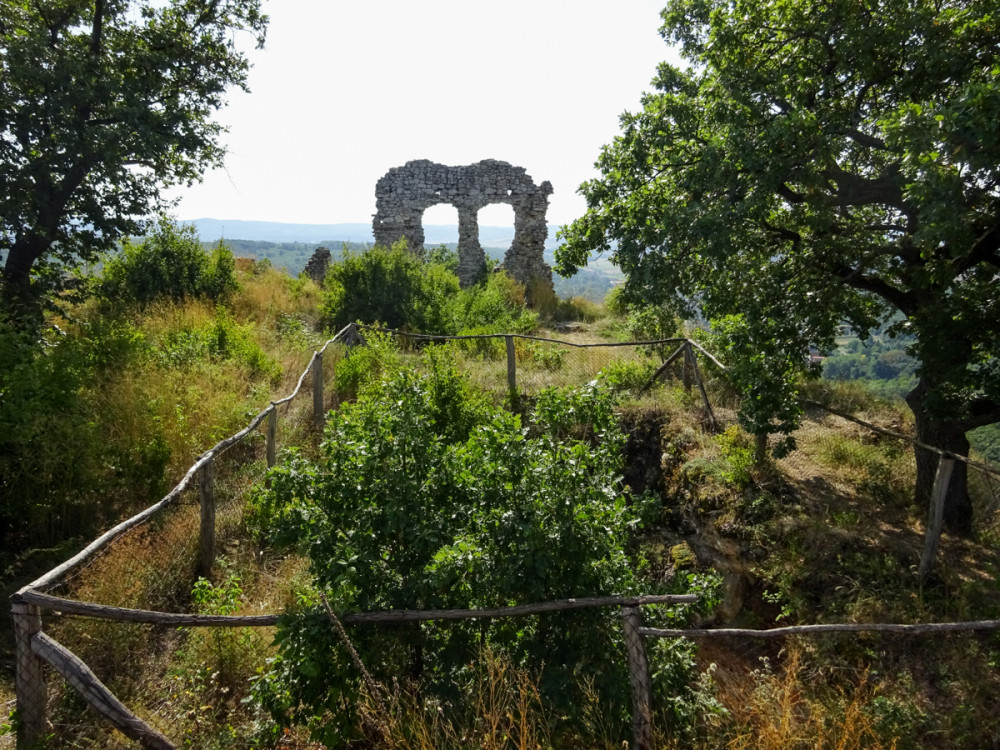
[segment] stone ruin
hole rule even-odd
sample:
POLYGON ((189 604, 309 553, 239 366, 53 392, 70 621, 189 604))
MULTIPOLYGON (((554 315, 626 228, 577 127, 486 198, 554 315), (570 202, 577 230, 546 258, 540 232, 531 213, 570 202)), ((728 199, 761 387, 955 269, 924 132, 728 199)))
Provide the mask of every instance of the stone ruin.
POLYGON ((304 274, 322 286, 331 260, 331 252, 327 247, 321 246, 316 249, 304 268, 304 274))
POLYGON ((552 187, 547 180, 537 187, 524 168, 515 167, 503 161, 485 160, 473 165, 453 167, 418 159, 389 170, 376 184, 376 213, 372 222, 376 245, 388 246, 405 237, 412 252, 422 252, 425 238, 422 223, 423 212, 431 206, 443 203, 454 205, 458 210, 459 228, 458 250, 459 262, 458 275, 462 288, 474 284, 486 272, 485 253, 479 241, 478 211, 489 204, 504 203, 512 206, 515 214, 515 235, 502 266, 512 277, 526 286, 534 279, 552 288, 551 268, 543 260, 544 243, 547 237, 546 211, 552 187))

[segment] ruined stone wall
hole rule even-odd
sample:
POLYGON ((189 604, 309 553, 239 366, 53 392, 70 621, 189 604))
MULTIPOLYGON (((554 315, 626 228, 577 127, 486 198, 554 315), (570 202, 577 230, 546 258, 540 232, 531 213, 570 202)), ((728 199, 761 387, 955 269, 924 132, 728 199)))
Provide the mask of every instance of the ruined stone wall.
POLYGON ((405 237, 411 250, 421 252, 424 244, 423 211, 442 202, 457 207, 459 222, 459 279, 463 287, 474 284, 485 271, 485 255, 478 238, 478 211, 486 205, 504 203, 512 206, 515 216, 515 237, 502 265, 511 276, 526 285, 534 278, 551 287, 551 270, 542 257, 547 236, 546 212, 552 187, 547 180, 537 187, 524 169, 502 161, 485 160, 473 165, 452 167, 419 159, 389 170, 376 184, 376 214, 372 222, 376 244, 388 246, 405 237))
POLYGON ((322 285, 331 261, 331 252, 327 247, 321 246, 316 249, 310 259, 306 264, 304 270, 305 275, 312 279, 317 283, 322 285))

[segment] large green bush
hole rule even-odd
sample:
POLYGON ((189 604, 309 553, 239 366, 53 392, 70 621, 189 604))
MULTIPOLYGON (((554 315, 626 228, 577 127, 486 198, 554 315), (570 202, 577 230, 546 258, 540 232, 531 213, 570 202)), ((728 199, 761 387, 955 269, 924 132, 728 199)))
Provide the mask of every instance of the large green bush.
POLYGON ((452 316, 456 333, 464 335, 486 332, 509 333, 530 333, 538 326, 538 315, 524 306, 524 289, 519 283, 504 272, 495 272, 488 275, 483 281, 462 291, 452 302, 452 316))
POLYGON ((406 249, 405 240, 389 248, 375 247, 358 254, 348 254, 328 268, 320 310, 322 323, 329 328, 339 328, 352 322, 377 323, 396 329, 407 329, 430 333, 446 333, 450 331, 447 308, 448 300, 459 292, 458 278, 441 265, 425 262, 406 249))
MULTIPOLYGON (((309 555, 316 591, 302 593, 301 605, 282 619, 277 637, 280 652, 256 692, 281 723, 331 714, 315 728, 319 739, 340 744, 355 725, 352 716, 360 682, 316 598, 322 592, 336 611, 497 606, 565 598, 634 592, 636 583, 624 548, 640 511, 628 503, 620 480, 622 439, 608 393, 593 387, 576 392, 552 390, 541 393, 530 428, 474 391, 441 349, 429 352, 429 376, 398 369, 364 387, 357 401, 332 414, 318 463, 294 454, 271 474, 271 490, 257 501, 258 525, 279 531, 282 541, 296 540, 309 555)), ((379 679, 419 678, 422 691, 444 701, 457 701, 478 649, 484 645, 542 673, 541 690, 562 715, 570 716, 583 702, 580 692, 585 677, 604 699, 621 709, 627 702, 627 670, 608 667, 620 663, 619 626, 615 612, 593 610, 487 623, 417 624, 352 629, 351 637, 369 670, 379 679)))
MULTIPOLYGON (((495 333, 527 333, 537 328, 538 316, 524 306, 524 288, 505 273, 492 273, 473 286, 461 290, 446 253, 432 252, 422 258, 408 251, 403 241, 390 248, 375 247, 358 254, 347 254, 328 269, 320 311, 323 325, 328 328, 339 328, 351 322, 380 323, 390 328, 433 334, 468 335, 495 333)), ((492 355, 494 348, 503 351, 502 342, 487 342, 485 346, 492 355)))
POLYGON ((137 243, 125 238, 120 252, 106 258, 101 278, 97 283, 97 296, 106 303, 147 304, 159 298, 178 300, 188 297, 205 297, 212 300, 220 300, 237 288, 235 261, 231 252, 220 242, 210 254, 204 250, 193 226, 177 224, 165 217, 160 219, 154 231, 137 243))
MULTIPOLYGON (((9 564, 13 555, 30 544, 41 546, 65 539, 102 520, 102 512, 114 512, 113 507, 95 508, 101 482, 107 482, 111 464, 118 465, 99 430, 87 390, 101 373, 119 366, 146 348, 142 334, 126 322, 98 320, 89 326, 88 336, 60 335, 51 328, 40 341, 0 318, 0 565, 9 564)), ((127 464, 138 480, 156 485, 162 475, 165 459, 154 450, 127 464)))

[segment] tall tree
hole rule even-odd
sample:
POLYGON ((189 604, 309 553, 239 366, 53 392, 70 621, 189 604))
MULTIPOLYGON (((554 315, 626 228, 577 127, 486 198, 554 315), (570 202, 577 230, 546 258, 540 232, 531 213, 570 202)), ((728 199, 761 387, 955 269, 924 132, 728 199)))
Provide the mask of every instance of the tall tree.
MULTIPOLYGON (((761 432, 775 415, 786 430, 795 417, 786 383, 792 363, 804 361, 809 344, 832 348, 837 324, 845 320, 863 335, 887 321, 917 337, 911 351, 920 361, 918 386, 907 396, 921 441, 961 455, 968 454, 967 430, 1000 421, 1000 12, 994 0, 672 0, 663 13, 662 36, 680 46, 687 68, 662 64, 639 113, 622 115, 622 132, 600 155, 601 177, 583 185, 588 212, 568 227, 557 255, 563 273, 584 264, 590 252, 611 248, 632 296, 699 305, 710 319, 723 320, 735 346, 769 356, 745 359, 744 383, 759 390, 747 403, 764 405, 747 419, 761 432)), ((952 531, 969 532, 972 518, 963 465, 956 473, 946 501, 946 520, 952 531)), ((917 450, 917 499, 928 500, 938 459, 934 452, 917 450)))
POLYGON ((93 258, 124 234, 140 232, 142 218, 163 209, 162 187, 197 181, 205 168, 221 163, 224 151, 219 141, 223 128, 211 119, 231 85, 246 89, 249 62, 237 45, 237 31, 246 32, 259 46, 263 44, 267 21, 257 0, 4 0, 0 5, 0 260, 4 261, 0 283, 0 299, 10 308, 36 309, 38 298, 59 285, 67 267, 93 258))

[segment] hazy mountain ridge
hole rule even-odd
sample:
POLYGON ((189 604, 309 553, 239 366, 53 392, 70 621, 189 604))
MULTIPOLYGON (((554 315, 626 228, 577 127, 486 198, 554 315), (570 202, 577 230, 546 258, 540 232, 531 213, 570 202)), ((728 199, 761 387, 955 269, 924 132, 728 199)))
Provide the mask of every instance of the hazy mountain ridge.
MULTIPOLYGON (((195 226, 202 240, 213 241, 222 238, 284 243, 291 242, 322 242, 375 243, 371 223, 304 224, 242 220, 221 220, 210 217, 183 221, 195 226)), ((509 247, 514 237, 514 226, 480 226, 480 243, 485 247, 509 247)), ((432 245, 457 242, 458 225, 424 225, 425 244, 432 245)), ((556 235, 559 225, 550 224, 545 249, 552 252, 558 245, 556 235)))

